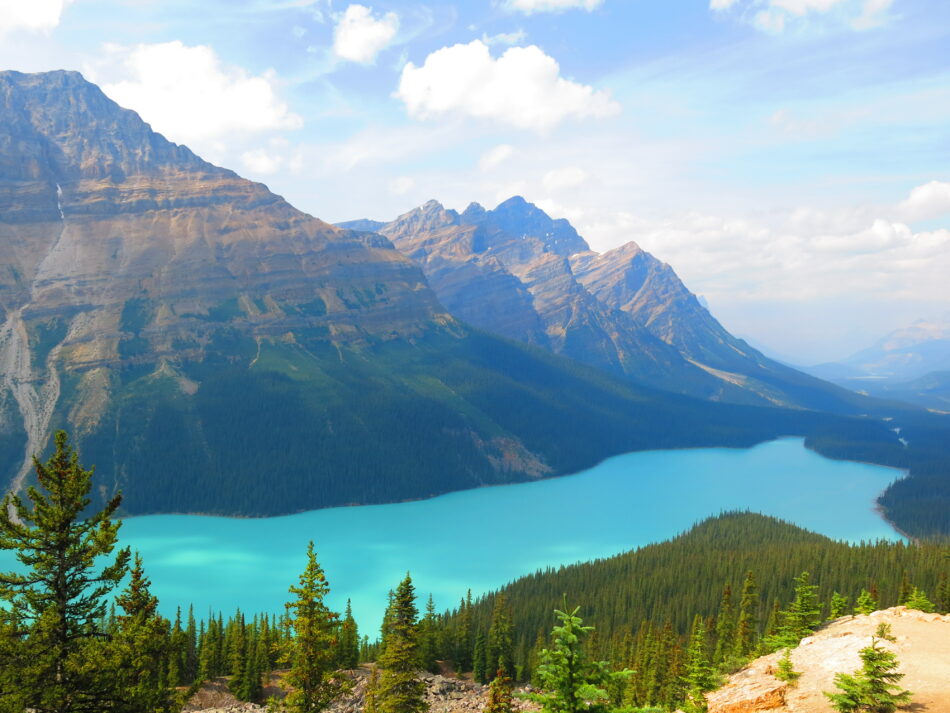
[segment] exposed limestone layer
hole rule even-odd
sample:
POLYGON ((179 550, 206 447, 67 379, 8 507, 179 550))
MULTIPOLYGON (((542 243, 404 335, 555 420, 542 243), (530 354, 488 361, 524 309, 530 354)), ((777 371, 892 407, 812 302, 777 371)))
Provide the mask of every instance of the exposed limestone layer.
POLYGON ((709 713, 754 713, 762 710, 771 713, 834 713, 823 691, 835 692, 833 680, 836 673, 853 673, 862 667, 858 651, 868 645, 879 624, 888 623, 896 642, 881 642, 882 646, 896 653, 904 677, 899 684, 913 693, 912 704, 915 711, 939 713, 950 711, 950 617, 896 607, 865 616, 845 617, 837 620, 804 641, 790 653, 793 669, 802 673, 795 686, 790 686, 774 676, 781 653, 759 658, 731 677, 724 687, 708 695, 709 713))

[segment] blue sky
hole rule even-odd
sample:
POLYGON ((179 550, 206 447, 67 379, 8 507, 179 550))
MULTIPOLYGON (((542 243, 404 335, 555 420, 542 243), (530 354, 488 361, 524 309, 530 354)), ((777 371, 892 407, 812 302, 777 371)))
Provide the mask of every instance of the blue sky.
POLYGON ((490 206, 516 193, 573 222, 597 251, 635 241, 672 265, 730 329, 787 359, 806 364, 844 356, 903 323, 950 313, 950 5, 944 0, 476 0, 464 2, 346 2, 323 0, 0 0, 0 66, 18 70, 78 69, 173 140, 270 187, 306 211, 332 222, 357 217, 388 219, 433 197, 457 209, 474 200, 490 206))

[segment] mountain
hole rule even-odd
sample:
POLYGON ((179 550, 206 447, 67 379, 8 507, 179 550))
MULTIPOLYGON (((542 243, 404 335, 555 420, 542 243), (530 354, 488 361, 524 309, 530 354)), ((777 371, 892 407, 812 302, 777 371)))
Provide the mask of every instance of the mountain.
MULTIPOLYGON (((79 443, 84 463, 96 463, 100 497, 122 489, 126 513, 171 512, 266 515, 355 503, 390 502, 466 488, 578 471, 616 453, 647 448, 750 444, 782 434, 806 434, 844 422, 817 414, 711 404, 632 384, 544 351, 475 330, 447 313, 420 269, 380 235, 334 227, 297 210, 262 186, 215 166, 152 131, 135 113, 121 108, 75 72, 1 73, 0 78, 0 432, 0 472, 15 490, 30 482, 26 456, 43 451, 53 428, 67 428, 79 443)), ((584 244, 567 224, 555 221, 545 236, 542 260, 532 258, 527 283, 499 266, 485 278, 501 282, 499 298, 540 342, 559 339, 548 315, 578 311, 594 328, 612 328, 618 316, 575 286, 587 312, 560 297, 555 284, 574 280, 567 258, 584 244), (540 296, 551 301, 545 321, 528 309, 540 296)), ((514 204, 492 216, 492 230, 504 238, 525 221, 533 232, 548 225, 546 216, 514 204)), ((640 343, 656 362, 679 358, 645 329, 630 329, 631 350, 640 343)), ((431 209, 418 215, 419 231, 445 220, 431 209)), ((890 430, 870 423, 873 439, 899 446, 890 430)), ((566 329, 562 342, 573 343, 575 331, 566 329)))
POLYGON ((941 319, 933 321, 919 320, 908 327, 895 330, 871 346, 842 361, 819 365, 808 369, 813 374, 857 387, 861 381, 883 379, 898 381, 909 381, 933 372, 950 371, 950 313, 941 319))
POLYGON ((845 413, 866 413, 867 401, 845 390, 778 363, 727 332, 676 275, 673 269, 632 242, 602 254, 596 253, 566 220, 555 220, 517 195, 489 211, 474 202, 462 214, 431 201, 381 226, 374 222, 352 221, 339 226, 356 230, 370 226, 423 267, 428 281, 450 313, 478 327, 561 354, 637 382, 710 400, 827 410, 845 413))

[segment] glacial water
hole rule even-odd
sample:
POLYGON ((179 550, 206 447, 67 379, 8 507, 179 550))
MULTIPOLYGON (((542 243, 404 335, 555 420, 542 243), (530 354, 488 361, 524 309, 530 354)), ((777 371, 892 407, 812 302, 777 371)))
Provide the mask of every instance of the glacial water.
MULTIPOLYGON (((176 607, 194 604, 198 617, 212 610, 281 611, 288 589, 304 566, 306 543, 312 539, 332 589, 331 604, 340 611, 349 596, 362 632, 376 635, 387 593, 410 570, 421 598, 432 594, 439 609, 456 604, 469 587, 477 595, 540 568, 606 556, 674 536, 701 519, 725 510, 744 509, 776 516, 834 538, 854 541, 900 537, 874 510, 874 498, 901 473, 897 470, 850 462, 830 461, 805 449, 801 439, 781 439, 749 449, 707 449, 643 452, 617 456, 577 475, 528 483, 458 492, 423 501, 385 505, 340 508, 267 519, 235 519, 194 516, 150 516, 127 519, 121 530, 121 541, 140 551, 164 613, 172 615, 176 607)), ((0 566, 8 568, 10 560, 4 552, 0 566)))

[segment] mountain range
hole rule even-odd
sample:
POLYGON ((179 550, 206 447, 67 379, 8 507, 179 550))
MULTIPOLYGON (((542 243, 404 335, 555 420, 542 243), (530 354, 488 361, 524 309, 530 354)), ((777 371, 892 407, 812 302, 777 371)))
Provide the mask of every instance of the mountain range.
MULTIPOLYGON (((301 212, 267 189, 168 141, 75 72, 0 73, 0 449, 0 477, 15 491, 30 483, 29 455, 45 452, 52 430, 65 427, 97 470, 98 498, 122 490, 124 513, 201 512, 228 515, 271 515, 329 506, 400 501, 466 488, 576 472, 612 455, 633 450, 701 446, 745 446, 782 435, 800 435, 828 455, 913 467, 889 419, 906 408, 876 402, 774 363, 727 333, 666 266, 632 245, 598 257, 566 221, 556 221, 516 198, 489 212, 474 205, 461 215, 431 203, 390 223, 336 227, 301 212)), ((918 503, 913 488, 887 505, 911 528, 922 507, 939 529, 945 516, 932 498, 918 503)), ((924 423, 919 432, 939 447, 939 432, 924 423)))
POLYGON ((595 253, 566 219, 553 219, 518 195, 489 210, 474 202, 461 213, 431 201, 387 223, 359 220, 338 224, 352 230, 369 230, 388 237, 401 252, 421 265, 438 298, 454 316, 483 329, 541 347, 633 381, 709 400, 864 414, 869 406, 855 394, 776 362, 726 331, 669 266, 631 242, 602 254, 595 253))

